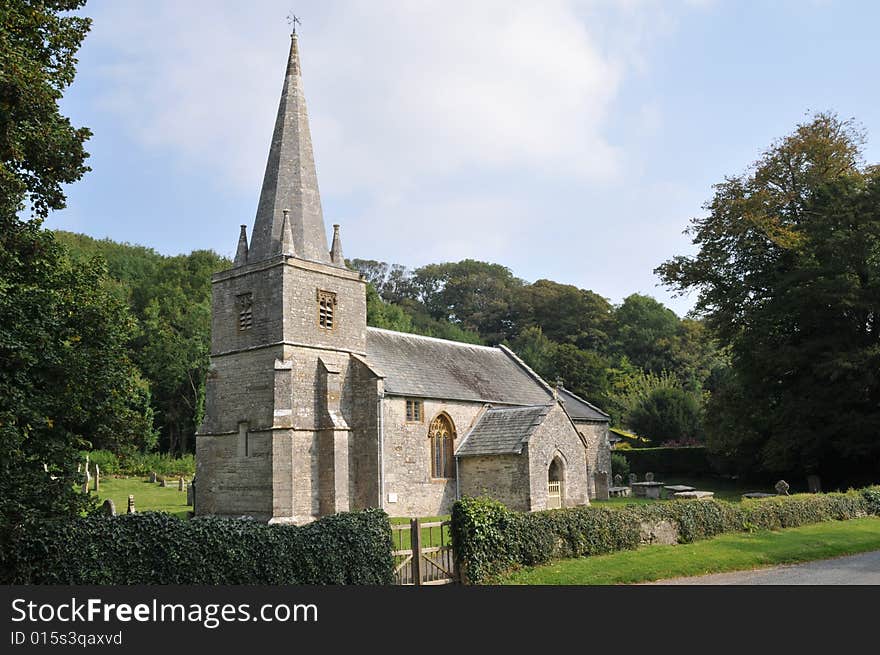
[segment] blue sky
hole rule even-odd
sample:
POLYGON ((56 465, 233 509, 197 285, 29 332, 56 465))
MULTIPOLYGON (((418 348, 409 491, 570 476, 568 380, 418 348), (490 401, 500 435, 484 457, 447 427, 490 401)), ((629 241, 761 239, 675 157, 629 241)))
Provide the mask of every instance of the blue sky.
MULTIPOLYGON (((468 257, 501 263, 528 281, 547 278, 593 290, 617 303, 633 291, 653 295, 682 315, 692 307, 693 297, 674 297, 659 284, 652 270, 665 259, 694 251, 683 231, 724 176, 743 172, 776 138, 784 136, 812 112, 830 110, 858 120, 868 131, 867 161, 880 162, 880 85, 876 82, 880 2, 793 1, 774 2, 513 0, 327 1, 296 2, 306 91, 326 223, 341 223, 345 256, 384 260, 413 266, 468 257)), ((74 123, 92 128, 90 174, 68 189, 68 208, 52 215, 47 226, 146 245, 168 255, 205 247, 232 256, 241 224, 252 225, 286 62, 289 2, 90 0, 84 12, 95 20, 81 52, 77 79, 62 103, 74 123)))

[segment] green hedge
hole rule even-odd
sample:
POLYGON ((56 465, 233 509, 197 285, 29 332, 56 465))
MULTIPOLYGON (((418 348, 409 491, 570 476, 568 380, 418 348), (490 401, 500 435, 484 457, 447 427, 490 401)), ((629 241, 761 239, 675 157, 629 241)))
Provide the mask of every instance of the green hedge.
POLYGON ((39 523, 16 532, 2 559, 2 584, 117 584, 389 584, 392 578, 391 531, 387 515, 379 509, 333 515, 303 526, 268 525, 248 519, 196 518, 185 522, 164 513, 149 512, 111 517, 97 516, 39 523))
POLYGON ((608 508, 588 506, 532 513, 513 513, 495 500, 484 498, 465 498, 455 503, 452 514, 452 540, 460 568, 468 582, 485 582, 512 568, 542 564, 556 559, 581 557, 639 547, 643 524, 654 525, 666 520, 676 526, 679 543, 688 543, 728 532, 786 528, 825 521, 849 519, 870 514, 880 515, 880 487, 844 493, 810 494, 751 500, 735 503, 716 500, 679 500, 642 505, 624 505, 608 508))
POLYGON ((617 451, 625 456, 629 464, 631 472, 638 474, 641 478, 646 472, 652 472, 659 476, 678 475, 690 476, 695 475, 704 475, 712 470, 704 446, 674 448, 669 447, 651 448, 636 448, 617 451))

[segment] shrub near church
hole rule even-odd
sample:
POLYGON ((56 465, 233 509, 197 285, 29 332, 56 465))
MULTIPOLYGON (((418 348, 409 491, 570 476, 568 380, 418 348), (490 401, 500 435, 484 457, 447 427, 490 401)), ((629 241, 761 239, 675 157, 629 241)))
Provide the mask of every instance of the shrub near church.
POLYGON ((387 517, 380 509, 334 515, 304 526, 273 526, 247 519, 206 518, 183 521, 165 514, 149 512, 111 517, 98 516, 33 523, 16 531, 0 563, 0 581, 4 584, 99 584, 103 585, 152 584, 390 584, 392 575, 391 530, 387 517))

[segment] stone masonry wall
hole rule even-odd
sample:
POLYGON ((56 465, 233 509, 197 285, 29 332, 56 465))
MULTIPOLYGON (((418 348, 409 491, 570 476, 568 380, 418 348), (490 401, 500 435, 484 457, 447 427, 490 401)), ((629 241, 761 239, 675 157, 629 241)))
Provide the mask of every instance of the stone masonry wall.
POLYGON ((462 496, 487 496, 502 502, 510 509, 518 511, 529 511, 531 507, 530 501, 529 466, 527 457, 520 455, 497 455, 493 456, 484 456, 464 457, 459 460, 460 492, 462 496))
POLYGON ((568 507, 589 504, 588 491, 588 466, 585 447, 577 431, 562 408, 557 405, 550 412, 532 436, 527 447, 530 475, 531 511, 547 509, 548 489, 548 469, 554 457, 559 454, 564 466, 563 506, 568 507))
POLYGON ((351 432, 349 469, 351 477, 350 496, 351 509, 362 509, 380 506, 378 457, 379 401, 383 386, 382 380, 376 377, 369 368, 353 358, 350 367, 353 390, 351 401, 351 413, 354 418, 351 432))
POLYGON ((196 441, 196 461, 195 510, 198 515, 250 516, 261 519, 268 519, 272 514, 272 474, 271 433, 260 432, 247 434, 247 451, 243 452, 239 433, 213 436, 207 435, 199 436, 196 441))
POLYGON ((274 343, 281 340, 283 331, 281 292, 284 270, 282 257, 255 265, 237 268, 215 274, 212 283, 212 355, 274 343), (240 330, 239 317, 240 312, 239 295, 251 293, 252 305, 252 328, 245 330, 240 330))
POLYGON ((366 350, 366 298, 365 283, 359 279, 356 273, 332 266, 292 259, 284 268, 283 329, 285 341, 299 344, 306 344, 316 349, 349 351, 364 354, 366 350), (335 293, 337 303, 333 311, 334 324, 332 329, 320 327, 317 296, 319 290, 335 293))
POLYGON ((605 472, 609 477, 609 483, 611 474, 610 447, 608 440, 608 424, 603 422, 576 421, 575 424, 579 432, 587 442, 587 460, 590 473, 588 482, 590 498, 596 498, 604 500, 608 498, 608 490, 601 477, 605 472))
POLYGON ((456 479, 432 479, 430 444, 428 434, 430 423, 440 412, 447 412, 455 429, 455 449, 473 425, 478 414, 484 406, 480 403, 474 403, 423 399, 423 420, 412 424, 406 421, 405 397, 387 396, 383 402, 384 414, 384 430, 385 510, 392 516, 435 516, 449 513, 456 498, 456 479))

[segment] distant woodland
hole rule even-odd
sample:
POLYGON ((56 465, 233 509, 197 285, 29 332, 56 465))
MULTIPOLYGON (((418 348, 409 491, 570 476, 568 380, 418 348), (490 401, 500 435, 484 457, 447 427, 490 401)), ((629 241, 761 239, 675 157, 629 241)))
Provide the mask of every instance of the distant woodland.
MULTIPOLYGON (((702 439, 702 405, 724 367, 724 357, 699 321, 679 318, 655 299, 635 293, 616 306, 594 292, 544 279, 528 284, 500 265, 470 260, 424 266, 413 270, 372 260, 353 259, 348 264, 367 279, 368 325, 471 343, 508 345, 550 383, 559 380, 568 388, 611 414, 616 424, 636 430, 657 441, 695 442, 702 439)), ((208 250, 168 258, 148 248, 59 231, 54 234, 76 261, 87 262, 97 257, 106 267, 108 291, 125 304, 135 327, 127 343, 128 357, 136 366, 148 389, 155 438, 144 438, 139 445, 174 453, 190 452, 194 449, 193 433, 202 419, 205 377, 210 357, 210 273, 232 266, 229 261, 208 250)))

